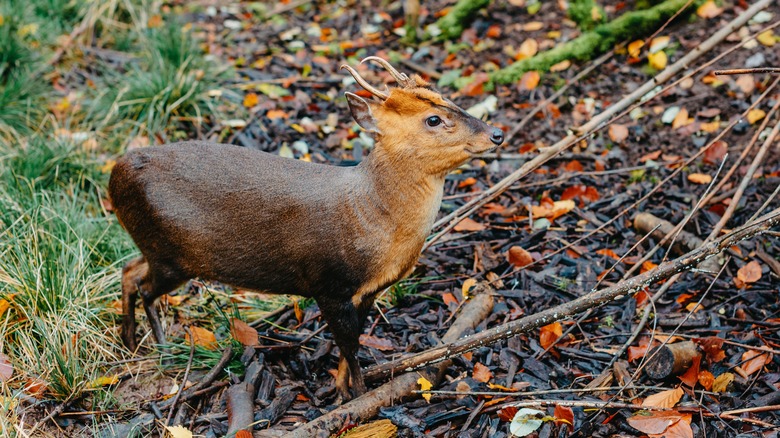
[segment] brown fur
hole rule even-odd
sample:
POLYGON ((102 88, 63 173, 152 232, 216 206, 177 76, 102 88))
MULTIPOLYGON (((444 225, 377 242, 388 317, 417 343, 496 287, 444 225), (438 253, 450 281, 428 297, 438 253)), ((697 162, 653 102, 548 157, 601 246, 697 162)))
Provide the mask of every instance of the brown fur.
POLYGON ((229 145, 189 142, 131 151, 118 161, 112 173, 109 190, 117 216, 144 255, 128 264, 123 273, 123 339, 129 347, 135 348, 134 299, 139 292, 158 344, 165 338, 154 304, 156 299, 194 276, 244 288, 315 297, 342 353, 337 384, 341 393, 347 395, 348 371, 357 393, 365 390, 356 355, 363 322, 376 294, 412 271, 438 211, 445 175, 476 153, 494 148, 492 129, 428 88, 394 88, 386 102, 363 102, 372 114, 360 113, 378 128, 375 148, 361 164, 351 168, 312 164, 229 145), (432 128, 424 121, 433 114, 442 118, 442 125, 432 128))

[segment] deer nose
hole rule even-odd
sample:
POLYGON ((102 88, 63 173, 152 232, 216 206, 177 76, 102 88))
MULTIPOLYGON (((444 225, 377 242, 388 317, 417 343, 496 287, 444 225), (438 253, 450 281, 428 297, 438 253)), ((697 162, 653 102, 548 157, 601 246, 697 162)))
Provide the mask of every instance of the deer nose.
POLYGON ((501 145, 504 139, 504 134, 502 130, 498 128, 494 128, 493 132, 490 139, 496 145, 501 145))

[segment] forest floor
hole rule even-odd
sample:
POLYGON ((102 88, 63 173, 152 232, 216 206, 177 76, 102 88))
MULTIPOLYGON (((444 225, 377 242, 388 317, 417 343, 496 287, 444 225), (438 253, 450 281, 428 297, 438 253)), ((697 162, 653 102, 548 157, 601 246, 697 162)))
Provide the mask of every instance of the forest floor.
MULTIPOLYGON (((174 350, 162 358, 139 311, 141 350, 129 353, 119 341, 121 267, 138 253, 112 214, 105 187, 114 161, 127 150, 186 139, 232 143, 294 159, 353 166, 370 153, 372 145, 349 115, 343 92, 358 89, 341 64, 353 65, 371 84, 394 86, 385 71, 358 63, 369 54, 389 59, 399 71, 420 74, 464 110, 480 105, 485 119, 508 135, 499 151, 468 163, 447 177, 441 217, 469 201, 681 58, 745 10, 749 2, 730 1, 685 15, 661 30, 653 44, 618 48, 597 60, 568 63, 508 85, 489 83, 487 74, 581 34, 560 2, 494 1, 454 40, 404 44, 402 2, 341 1, 235 2, 114 0, 90 3, 33 0, 24 6, 0 2, 0 195, 0 369, 3 436, 221 436, 228 431, 227 389, 244 378, 247 368, 257 372, 255 436, 279 436, 336 408, 334 377, 339 354, 313 300, 274 296, 194 280, 162 301, 162 314, 174 350), (217 377, 198 396, 173 398, 214 369, 217 377), (238 327, 259 333, 259 347, 244 346, 238 327), (572 78, 590 66, 593 70, 574 82, 572 78), (563 94, 537 108, 563 86, 563 94)), ((359 357, 364 368, 435 347, 467 300, 471 284, 491 283, 494 309, 474 330, 480 332, 611 286, 695 248, 716 229, 714 238, 780 206, 780 140, 775 136, 751 170, 757 152, 780 120, 780 74, 713 75, 713 69, 780 66, 780 37, 770 30, 549 160, 426 249, 411 276, 381 293, 364 329, 359 357), (642 212, 685 228, 668 252, 650 226, 638 230, 634 219, 642 212), (737 190, 747 173, 747 189, 737 190)), ((400 436, 506 437, 520 404, 545 412, 529 436, 778 436, 780 416, 780 241, 773 231, 732 246, 707 266, 589 311, 457 356, 427 401, 418 392, 382 408, 374 419, 345 418, 337 435, 374 420, 390 419, 400 436), (648 352, 664 343, 695 355, 683 368, 654 379, 645 371, 648 352)), ((776 2, 689 67, 691 71, 779 20, 780 6, 776 2)), ((434 23, 448 2, 423 2, 420 27, 435 32, 434 23)), ((637 7, 637 2, 599 2, 606 21, 637 7)))

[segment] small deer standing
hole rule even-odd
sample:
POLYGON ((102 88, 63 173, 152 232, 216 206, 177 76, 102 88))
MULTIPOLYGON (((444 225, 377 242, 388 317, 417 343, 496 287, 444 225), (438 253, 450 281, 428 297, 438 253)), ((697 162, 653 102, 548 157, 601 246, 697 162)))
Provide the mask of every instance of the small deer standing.
POLYGON ((349 399, 350 376, 355 395, 362 395, 366 389, 357 356, 363 324, 377 294, 412 271, 438 212, 446 175, 476 155, 494 149, 503 142, 503 132, 475 118, 442 96, 420 77, 401 74, 382 58, 368 57, 389 72, 399 85, 384 92, 370 86, 352 67, 343 66, 375 99, 366 100, 352 93, 345 93, 353 119, 376 140, 369 156, 355 167, 339 167, 299 161, 236 146, 193 141, 130 151, 116 163, 110 178, 109 191, 117 217, 143 254, 125 265, 122 278, 122 339, 128 348, 136 350, 135 303, 139 293, 154 336, 160 346, 166 343, 155 300, 195 277, 233 286, 279 294, 293 294, 315 298, 341 352, 336 385, 342 398, 349 399))

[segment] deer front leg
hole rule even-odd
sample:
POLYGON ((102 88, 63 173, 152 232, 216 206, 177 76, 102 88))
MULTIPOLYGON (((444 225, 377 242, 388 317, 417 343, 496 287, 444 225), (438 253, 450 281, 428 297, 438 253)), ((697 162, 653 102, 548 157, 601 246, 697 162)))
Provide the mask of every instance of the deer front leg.
POLYGON ((148 275, 148 265, 142 256, 131 261, 123 268, 121 284, 122 288, 122 313, 123 317, 122 322, 121 337, 124 344, 129 350, 134 351, 138 348, 135 335, 136 326, 135 313, 135 306, 138 292, 148 275))
POLYGON ((356 397, 366 393, 366 388, 357 356, 359 345, 359 337, 362 331, 362 326, 365 319, 365 312, 361 312, 349 301, 345 302, 327 304, 323 302, 320 306, 323 315, 330 327, 341 354, 336 381, 336 387, 342 400, 345 401, 351 399, 349 388, 350 376, 352 383, 352 387, 356 397))

